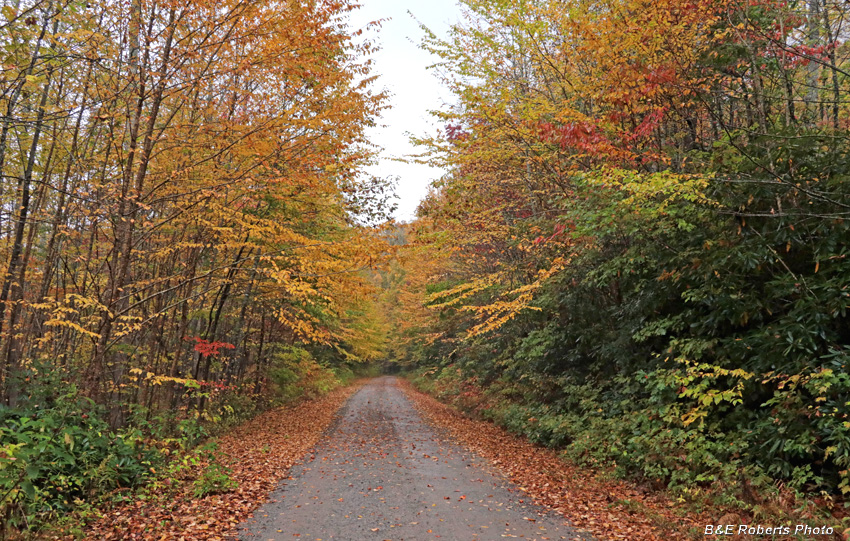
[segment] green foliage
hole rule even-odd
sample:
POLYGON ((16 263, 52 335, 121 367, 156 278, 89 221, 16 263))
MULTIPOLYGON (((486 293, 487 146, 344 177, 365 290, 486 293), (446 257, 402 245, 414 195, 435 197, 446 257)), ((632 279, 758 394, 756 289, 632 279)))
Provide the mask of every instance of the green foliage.
POLYGON ((278 404, 287 403, 303 398, 314 398, 325 394, 340 385, 344 380, 353 377, 349 370, 339 368, 333 369, 321 365, 308 350, 294 346, 279 346, 272 356, 269 378, 272 385, 272 391, 273 401, 278 404))
POLYGON ((232 491, 237 487, 237 483, 231 478, 232 471, 227 467, 215 462, 213 462, 204 469, 199 478, 195 481, 194 485, 193 495, 197 498, 202 498, 208 495, 222 493, 232 491))
POLYGON ((145 482, 162 458, 158 450, 147 445, 141 432, 136 429, 112 431, 102 419, 101 413, 91 401, 81 397, 72 386, 66 394, 59 396, 49 404, 26 401, 18 407, 0 409, 0 510, 7 521, 5 526, 21 529, 37 528, 46 521, 55 520, 70 512, 75 507, 111 490, 131 488, 145 482))
POLYGON ((214 452, 214 447, 207 446, 203 451, 206 455, 206 465, 203 470, 193 484, 193 495, 197 498, 202 498, 212 494, 217 494, 232 491, 239 485, 231 478, 232 470, 228 467, 221 464, 214 452))
POLYGON ((849 223, 838 211, 850 202, 850 176, 844 142, 813 137, 790 140, 781 135, 754 137, 745 157, 737 144, 718 142, 706 159, 720 176, 741 182, 716 182, 708 189, 716 204, 703 206, 692 199, 664 199, 663 212, 642 212, 624 216, 623 197, 596 194, 565 207, 561 219, 577 223, 575 236, 595 235, 595 247, 576 254, 570 265, 542 288, 536 299, 537 312, 523 314, 484 338, 464 336, 468 323, 457 309, 445 309, 440 317, 453 319, 451 327, 436 319, 430 332, 442 332, 441 339, 414 349, 422 369, 421 386, 467 409, 475 410, 535 442, 563 449, 575 461, 614 466, 617 471, 687 495, 711 489, 738 505, 755 505, 750 490, 772 491, 778 484, 798 495, 850 493, 850 379, 846 369, 850 347, 848 312, 850 305, 849 223), (780 182, 756 181, 768 156, 778 163, 772 170, 780 182), (469 393, 485 396, 470 402, 469 393))

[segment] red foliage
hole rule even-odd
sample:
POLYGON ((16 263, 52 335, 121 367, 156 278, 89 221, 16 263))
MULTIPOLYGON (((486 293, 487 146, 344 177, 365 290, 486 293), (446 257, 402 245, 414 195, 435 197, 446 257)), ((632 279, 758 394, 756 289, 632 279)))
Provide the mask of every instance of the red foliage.
POLYGON ((224 383, 211 381, 199 381, 198 384, 203 388, 208 388, 213 391, 222 391, 220 392, 229 391, 236 391, 239 387, 235 385, 225 385, 224 383))
POLYGON ((566 124, 558 125, 548 122, 541 122, 539 125, 540 138, 544 141, 558 144, 563 151, 569 148, 580 150, 587 152, 594 152, 607 142, 606 138, 600 133, 596 126, 588 122, 573 122, 566 124))
POLYGON ((660 125, 662 121, 667 108, 663 108, 654 110, 645 116, 640 124, 635 129, 632 134, 631 138, 641 138, 650 136, 655 129, 660 125))
POLYGON ((235 349, 235 345, 229 343, 217 341, 210 341, 196 337, 190 338, 198 343, 194 346, 194 351, 198 352, 202 357, 215 356, 219 355, 221 348, 228 349, 235 349))
POLYGON ((459 125, 454 124, 450 124, 446 126, 446 136, 448 140, 452 142, 465 140, 469 134, 459 125))

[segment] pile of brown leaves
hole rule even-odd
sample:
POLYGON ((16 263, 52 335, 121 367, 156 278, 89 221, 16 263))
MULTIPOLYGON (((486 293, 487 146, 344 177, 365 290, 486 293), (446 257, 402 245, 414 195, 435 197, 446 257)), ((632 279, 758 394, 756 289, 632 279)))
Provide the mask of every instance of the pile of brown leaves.
MULTIPOLYGON (((242 425, 217 440, 220 462, 232 470, 231 477, 239 486, 233 491, 200 498, 194 498, 192 479, 176 480, 166 494, 132 502, 106 511, 104 516, 87 529, 86 538, 106 540, 136 539, 145 540, 215 540, 235 537, 235 527, 267 500, 269 494, 288 473, 292 465, 304 455, 331 423, 339 409, 360 385, 352 385, 335 391, 321 398, 303 402, 293 407, 285 407, 269 411, 242 425)), ((167 486, 172 480, 165 480, 167 486)))
POLYGON ((561 513, 577 528, 588 531, 599 539, 658 540, 692 539, 694 534, 701 536, 707 524, 717 523, 718 518, 692 513, 683 513, 679 507, 661 494, 649 493, 625 482, 603 478, 594 472, 565 462, 554 451, 533 445, 525 439, 511 434, 490 422, 468 418, 458 411, 414 389, 406 381, 402 387, 423 416, 438 428, 447 430, 454 438, 479 455, 487 459, 535 502, 561 513))

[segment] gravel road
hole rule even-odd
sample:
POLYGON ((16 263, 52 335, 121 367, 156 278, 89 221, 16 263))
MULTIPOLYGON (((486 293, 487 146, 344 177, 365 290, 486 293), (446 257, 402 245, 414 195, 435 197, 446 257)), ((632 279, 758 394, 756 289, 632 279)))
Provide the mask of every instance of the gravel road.
POLYGON ((448 440, 424 422, 391 376, 370 381, 350 399, 340 412, 340 417, 310 454, 290 471, 290 477, 270 496, 270 501, 255 512, 254 517, 240 527, 240 540, 405 540, 499 540, 507 538, 535 539, 592 539, 573 528, 560 517, 530 503, 525 495, 481 459, 448 440))

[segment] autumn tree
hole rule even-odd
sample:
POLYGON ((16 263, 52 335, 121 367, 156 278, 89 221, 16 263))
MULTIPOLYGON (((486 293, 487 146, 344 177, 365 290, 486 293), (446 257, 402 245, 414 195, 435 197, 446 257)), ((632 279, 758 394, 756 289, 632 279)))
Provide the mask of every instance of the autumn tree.
POLYGON ((688 495, 707 482, 753 504, 751 486, 789 485, 802 494, 848 492, 850 457, 846 425, 847 277, 847 120, 845 7, 832 3, 690 1, 526 2, 510 0, 465 0, 465 19, 445 40, 429 33, 423 47, 441 56, 440 70, 458 98, 456 107, 436 113, 446 127, 441 137, 422 141, 436 161, 450 170, 420 207, 418 223, 433 266, 411 259, 407 272, 427 274, 408 286, 408 294, 428 295, 418 305, 432 310, 406 355, 442 382, 470 382, 490 392, 490 415, 542 443, 563 446, 579 460, 602 460, 688 495))
MULTIPOLYGON (((361 173, 375 152, 363 134, 385 103, 383 95, 372 90, 368 55, 373 46, 347 25, 347 14, 357 6, 347 1, 294 2, 133 0, 127 3, 32 0, 2 7, 2 77, 0 81, 0 332, 0 396, 4 421, 33 417, 35 409, 69 400, 82 400, 114 430, 135 430, 158 422, 166 433, 184 422, 215 422, 225 416, 243 418, 259 408, 337 384, 355 366, 381 357, 381 317, 374 307, 377 291, 370 274, 385 264, 390 252, 379 227, 388 217, 390 183, 361 173), (298 385, 285 392, 273 382, 284 372, 295 374, 298 385)), ((16 438, 32 427, 0 433, 1 499, 5 519, 55 512, 47 476, 16 438), (48 489, 29 493, 39 483, 48 489)), ((55 487, 83 495, 87 488, 55 487)))

